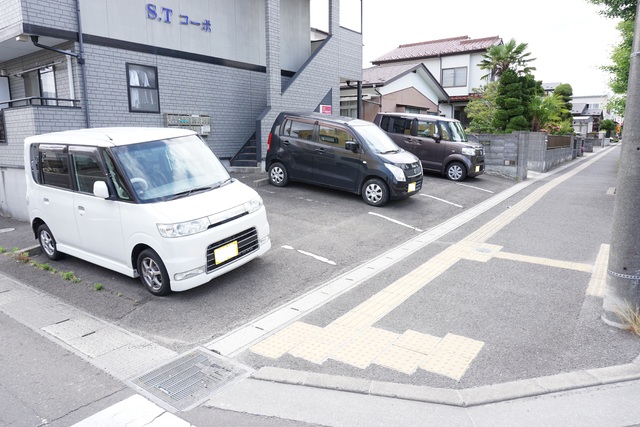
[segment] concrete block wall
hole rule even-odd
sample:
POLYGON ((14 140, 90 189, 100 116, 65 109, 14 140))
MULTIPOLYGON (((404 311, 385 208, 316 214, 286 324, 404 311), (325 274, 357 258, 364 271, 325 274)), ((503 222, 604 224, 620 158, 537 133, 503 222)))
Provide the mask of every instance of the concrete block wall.
POLYGON ((514 180, 517 176, 518 146, 518 138, 516 134, 478 134, 478 140, 484 145, 485 151, 485 173, 508 177, 514 180))
POLYGON ((575 158, 575 148, 569 147, 546 150, 546 134, 539 132, 514 132, 510 134, 478 134, 479 141, 485 145, 485 172, 520 180, 526 179, 528 171, 546 172, 575 158))

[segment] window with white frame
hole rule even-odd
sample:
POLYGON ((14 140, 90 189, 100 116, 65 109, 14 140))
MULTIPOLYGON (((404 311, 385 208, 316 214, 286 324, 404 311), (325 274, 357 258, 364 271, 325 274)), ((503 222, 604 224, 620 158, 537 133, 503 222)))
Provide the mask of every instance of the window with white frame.
POLYGON ((130 112, 160 113, 159 100, 159 95, 157 73, 157 67, 130 64, 126 64, 128 93, 129 97, 129 108, 130 112))
POLYGON ((459 87, 467 85, 467 67, 459 67, 455 68, 448 68, 442 70, 442 87, 459 87))

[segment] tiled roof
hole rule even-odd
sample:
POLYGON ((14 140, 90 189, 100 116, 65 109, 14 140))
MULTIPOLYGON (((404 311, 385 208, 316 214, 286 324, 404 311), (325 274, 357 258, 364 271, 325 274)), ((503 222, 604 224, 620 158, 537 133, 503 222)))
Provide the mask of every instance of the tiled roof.
POLYGON ((420 59, 454 54, 468 52, 480 51, 485 50, 491 46, 501 44, 502 40, 499 36, 495 36, 477 39, 472 39, 468 36, 457 37, 402 45, 374 60, 371 64, 381 64, 387 62, 401 61, 415 59, 420 59))
POLYGON ((362 81, 363 85, 372 84, 382 84, 416 67, 419 64, 411 63, 409 64, 377 66, 376 66, 365 69, 363 71, 362 81))

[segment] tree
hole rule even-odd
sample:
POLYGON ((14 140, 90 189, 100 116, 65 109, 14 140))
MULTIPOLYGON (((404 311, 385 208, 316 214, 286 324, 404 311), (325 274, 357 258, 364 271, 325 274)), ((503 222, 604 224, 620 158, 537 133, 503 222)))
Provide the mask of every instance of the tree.
POLYGON ((571 109, 572 111, 572 105, 571 101, 573 96, 572 85, 564 83, 557 86, 554 90, 554 95, 558 96, 562 100, 564 104, 564 111, 562 112, 561 119, 563 120, 572 119, 571 109))
POLYGON ((483 54, 483 60, 479 62, 479 67, 484 70, 489 70, 489 73, 481 78, 495 81, 503 75, 505 71, 511 69, 518 75, 527 74, 536 69, 527 65, 536 59, 528 57, 532 54, 526 51, 528 44, 524 43, 519 44, 512 38, 507 44, 494 45, 488 48, 486 53, 483 54))
POLYGON ((507 68, 500 77, 496 101, 498 108, 494 117, 494 125, 496 129, 509 133, 513 130, 529 130, 529 123, 525 116, 525 107, 523 101, 523 89, 522 84, 514 70, 507 68))
POLYGON ((603 120, 600 124, 600 130, 602 130, 606 131, 606 137, 610 137, 611 135, 611 131, 615 130, 616 128, 616 124, 613 120, 609 119, 605 119, 607 120, 603 120))
POLYGON ((596 5, 603 5, 607 8, 599 12, 603 15, 612 18, 620 18, 624 20, 633 22, 635 19, 637 4, 637 0, 586 0, 589 2, 596 5))
POLYGON ((553 134, 565 131, 567 126, 563 117, 566 110, 566 105, 564 100, 556 94, 544 96, 537 95, 533 97, 530 107, 532 117, 531 130, 537 132, 544 129, 549 133, 553 134))
POLYGON ((586 0, 590 3, 606 7, 598 13, 606 17, 615 18, 621 18, 623 21, 618 26, 622 39, 619 45, 615 47, 612 53, 611 58, 613 65, 602 67, 602 69, 611 73, 612 77, 609 85, 615 95, 609 100, 607 108, 616 114, 623 115, 626 108, 626 95, 630 64, 630 57, 633 40, 635 18, 637 7, 637 0, 586 0))
POLYGON ((626 105, 626 96, 628 85, 630 62, 633 41, 634 29, 634 21, 622 21, 617 27, 621 35, 622 40, 612 51, 610 58, 614 64, 600 67, 611 74, 609 85, 614 94, 607 107, 616 114, 623 115, 626 105))
POLYGON ((495 132, 494 121, 495 114, 497 110, 496 98, 497 96, 498 82, 489 82, 486 86, 474 90, 479 96, 471 98, 465 109, 466 114, 471 120, 468 131, 472 133, 491 133, 495 132))

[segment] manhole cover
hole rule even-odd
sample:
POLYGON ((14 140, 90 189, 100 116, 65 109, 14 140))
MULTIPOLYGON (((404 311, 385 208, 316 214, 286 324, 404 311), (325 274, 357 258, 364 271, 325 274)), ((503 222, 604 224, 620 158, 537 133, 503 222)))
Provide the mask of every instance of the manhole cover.
POLYGON ((220 357, 205 349, 196 349, 163 366, 132 380, 134 384, 178 410, 183 411, 191 409, 206 400, 213 394, 234 382, 249 376, 250 369, 220 357))

